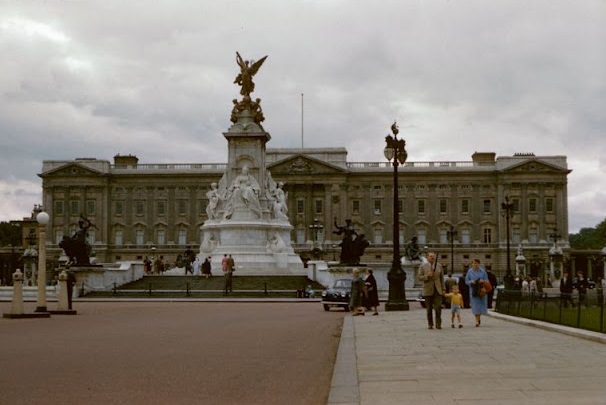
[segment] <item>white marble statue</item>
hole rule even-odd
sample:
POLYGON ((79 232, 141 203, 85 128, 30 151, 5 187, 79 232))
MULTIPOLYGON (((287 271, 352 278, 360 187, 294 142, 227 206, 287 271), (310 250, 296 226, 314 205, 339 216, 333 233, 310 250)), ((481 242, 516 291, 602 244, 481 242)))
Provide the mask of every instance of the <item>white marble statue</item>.
POLYGON ((260 187, 257 181, 253 176, 249 174, 249 169, 246 165, 241 168, 241 174, 236 177, 232 182, 228 190, 225 198, 226 204, 224 215, 224 219, 230 219, 235 209, 245 207, 255 214, 259 219, 261 216, 261 208, 259 198, 260 187))
POLYGON ((281 236, 277 233, 274 233, 269 239, 267 242, 267 251, 273 253, 280 253, 286 251, 287 247, 284 241, 281 236))
POLYGON ((288 211, 287 202, 288 194, 283 189, 284 183, 280 182, 276 183, 273 179, 268 169, 266 177, 266 185, 265 190, 267 198, 269 202, 269 206, 272 218, 277 220, 288 221, 288 211))
POLYGON ((218 188, 217 187, 217 183, 213 182, 211 185, 211 190, 207 191, 208 204, 206 208, 206 212, 209 219, 218 219, 218 210, 220 201, 221 201, 218 188))

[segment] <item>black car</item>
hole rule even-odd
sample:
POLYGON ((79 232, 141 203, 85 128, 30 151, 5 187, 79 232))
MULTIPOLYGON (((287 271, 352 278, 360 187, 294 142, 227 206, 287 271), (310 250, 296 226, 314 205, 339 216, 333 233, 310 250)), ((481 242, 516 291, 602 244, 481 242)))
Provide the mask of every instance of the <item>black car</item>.
POLYGON ((322 292, 322 299, 321 303, 325 311, 329 311, 330 307, 342 307, 345 311, 349 311, 349 307, 352 279, 336 279, 332 286, 322 292))
MULTIPOLYGON (((585 279, 585 284, 587 289, 592 289, 596 288, 596 282, 590 279, 585 279)), ((578 282, 578 278, 574 278, 573 281, 573 289, 577 289, 579 283, 578 282)))

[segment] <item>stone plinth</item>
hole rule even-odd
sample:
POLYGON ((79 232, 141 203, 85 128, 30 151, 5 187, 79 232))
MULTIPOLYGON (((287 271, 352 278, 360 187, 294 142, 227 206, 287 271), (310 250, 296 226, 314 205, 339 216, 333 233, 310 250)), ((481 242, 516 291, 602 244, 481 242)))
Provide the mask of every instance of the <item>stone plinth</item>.
POLYGON ((246 220, 224 220, 220 221, 207 221, 202 227, 204 237, 200 250, 200 258, 211 256, 212 268, 221 269, 222 256, 231 254, 235 262, 237 275, 301 275, 305 274, 302 261, 291 246, 290 234, 292 227, 289 223, 278 221, 246 220))

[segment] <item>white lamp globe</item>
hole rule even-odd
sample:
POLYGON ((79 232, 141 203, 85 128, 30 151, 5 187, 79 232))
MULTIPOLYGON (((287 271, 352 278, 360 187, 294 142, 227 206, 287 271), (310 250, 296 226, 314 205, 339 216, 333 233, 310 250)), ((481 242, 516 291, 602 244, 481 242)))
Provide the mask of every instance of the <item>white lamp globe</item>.
POLYGON ((49 220, 49 216, 46 212, 42 211, 43 212, 38 213, 36 217, 37 222, 41 225, 44 225, 48 224, 49 220))

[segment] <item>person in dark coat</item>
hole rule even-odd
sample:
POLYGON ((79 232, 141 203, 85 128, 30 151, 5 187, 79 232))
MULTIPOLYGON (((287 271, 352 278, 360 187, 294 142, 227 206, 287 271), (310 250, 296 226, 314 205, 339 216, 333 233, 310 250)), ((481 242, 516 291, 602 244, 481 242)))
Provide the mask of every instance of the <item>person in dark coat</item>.
POLYGON ((578 292, 578 302, 579 308, 582 304, 588 307, 586 299, 587 292, 588 286, 589 285, 582 272, 580 271, 579 270, 577 279, 574 285, 578 292))
POLYGON ((211 257, 210 256, 206 258, 202 264, 202 273, 206 279, 212 276, 211 271, 211 260, 210 262, 211 257))
POLYGON ((74 285, 76 284, 76 279, 75 275, 73 271, 68 271, 67 274, 67 287, 68 305, 68 309, 72 310, 72 302, 74 285))
POLYGON ((374 310, 373 315, 378 315, 379 298, 378 297, 377 283, 375 278, 373 274, 373 270, 369 269, 367 272, 368 274, 365 280, 366 287, 367 291, 366 303, 365 304, 366 308, 374 310))
POLYGON ((459 291, 463 297, 464 304, 464 308, 470 308, 469 288, 466 283, 465 281, 465 277, 459 277, 458 282, 459 291))
POLYGON ((493 306, 493 302, 494 296, 497 286, 497 279, 495 275, 487 265, 486 270, 488 277, 488 279, 492 287, 491 291, 487 293, 487 302, 488 308, 492 308, 493 306))

